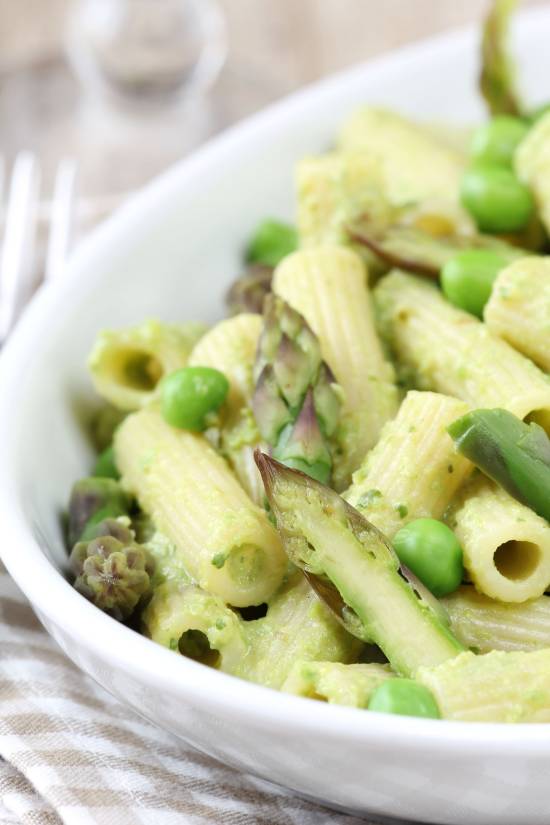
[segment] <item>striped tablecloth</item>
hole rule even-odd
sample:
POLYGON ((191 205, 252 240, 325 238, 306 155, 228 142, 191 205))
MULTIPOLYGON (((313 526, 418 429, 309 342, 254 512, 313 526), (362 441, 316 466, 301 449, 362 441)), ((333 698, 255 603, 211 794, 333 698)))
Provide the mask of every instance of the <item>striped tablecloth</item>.
POLYGON ((185 746, 117 701, 78 669, 64 655, 38 622, 27 602, 0 565, 0 824, 52 825, 212 825, 358 825, 367 821, 333 812, 297 798, 252 777, 241 774, 185 746))

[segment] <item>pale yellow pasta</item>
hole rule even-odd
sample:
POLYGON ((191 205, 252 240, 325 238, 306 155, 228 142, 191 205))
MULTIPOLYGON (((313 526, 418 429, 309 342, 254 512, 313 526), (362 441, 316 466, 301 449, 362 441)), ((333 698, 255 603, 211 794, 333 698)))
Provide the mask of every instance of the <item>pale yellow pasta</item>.
POLYGON ((393 206, 408 206, 421 203, 423 211, 447 217, 458 231, 470 231, 474 228, 471 218, 461 206, 459 196, 461 180, 467 161, 467 154, 454 148, 446 141, 438 139, 433 131, 398 114, 378 107, 368 106, 356 110, 345 122, 340 132, 339 147, 343 152, 362 152, 378 168, 385 196, 393 206))
POLYGON ((248 653, 250 647, 246 634, 246 625, 236 613, 225 605, 219 597, 207 593, 196 586, 174 581, 169 581, 155 588, 153 595, 143 613, 142 620, 145 634, 159 644, 226 672, 234 673, 248 653))
POLYGON ((311 698, 335 704, 358 708, 366 708, 373 693, 386 680, 395 676, 388 665, 374 664, 346 664, 331 662, 309 662, 297 661, 281 689, 290 694, 311 698))
POLYGON ((383 196, 383 184, 378 165, 374 159, 363 153, 339 153, 333 152, 325 155, 308 157, 299 162, 296 169, 297 211, 297 223, 301 247, 328 245, 345 245, 350 242, 347 226, 364 214, 368 215, 370 224, 386 225, 390 218, 390 208, 383 196))
POLYGON ((374 326, 370 294, 366 285, 363 262, 354 252, 344 248, 327 246, 296 252, 289 256, 277 267, 274 278, 274 291, 303 315, 319 339, 323 356, 345 394, 339 436, 341 455, 336 456, 334 477, 336 488, 341 489, 348 484, 352 473, 360 464, 368 450, 376 443, 384 423, 396 414, 398 402, 393 369, 386 360, 374 326))
POLYGON ((238 479, 252 500, 259 504, 263 502, 264 490, 253 456, 255 448, 261 445, 261 439, 249 405, 254 391, 253 370, 259 338, 263 323, 261 316, 253 313, 242 313, 219 323, 202 338, 192 352, 189 361, 190 365, 212 367, 224 373, 229 380, 230 390, 225 406, 225 414, 221 431, 221 451, 227 458, 238 479))
POLYGON ((444 606, 449 616, 454 634, 465 646, 473 648, 475 652, 486 653, 494 649, 509 651, 519 650, 527 651, 550 648, 550 597, 544 596, 519 604, 508 604, 491 599, 481 594, 473 586, 463 586, 442 600, 444 606))
POLYGON ((224 373, 230 384, 230 392, 226 403, 229 409, 237 411, 249 402, 254 390, 253 369, 258 342, 262 327, 262 319, 260 315, 249 313, 242 313, 220 322, 201 338, 192 351, 189 357, 189 366, 207 366, 224 373))
POLYGON ((518 259, 501 271, 495 280, 490 298, 485 307, 484 314, 485 323, 493 334, 505 340, 517 350, 530 358, 546 372, 550 372, 550 258, 537 256, 518 259))
POLYGON ((534 195, 538 212, 548 232, 550 228, 550 113, 546 113, 532 126, 516 151, 514 163, 516 173, 520 179, 529 186, 534 195))
POLYGON ((88 360, 88 365, 94 386, 99 395, 121 410, 136 410, 150 402, 161 379, 171 372, 187 365, 190 352, 198 339, 204 334, 206 328, 203 324, 193 323, 179 325, 162 323, 156 320, 149 320, 136 327, 100 331, 88 360))
POLYGON ((532 652, 514 652, 494 651, 480 656, 468 651, 433 668, 420 668, 415 678, 426 686, 434 695, 443 719, 460 721, 483 722, 527 723, 550 722, 550 648, 532 652))
POLYGON ((400 364, 409 374, 418 388, 434 390, 461 398, 475 408, 504 408, 521 418, 532 417, 550 432, 550 379, 531 362, 502 340, 492 335, 485 325, 471 315, 451 305, 436 287, 421 279, 396 270, 381 280, 373 292, 382 332, 400 364))
POLYGON ((378 442, 353 476, 353 484, 343 496, 390 539, 404 524, 421 517, 441 518, 454 495, 472 468, 471 463, 457 452, 447 430, 450 423, 466 413, 468 406, 457 399, 435 393, 410 391, 403 402, 396 417, 385 425, 378 442))
POLYGON ((518 502, 492 481, 479 474, 461 493, 450 522, 463 549, 464 565, 475 587, 487 596, 506 602, 521 602, 541 596, 550 584, 550 525, 529 508, 518 502))
POLYGON ((237 606, 259 604, 268 599, 280 585, 286 569, 286 557, 278 535, 263 510, 252 502, 241 487, 226 463, 210 446, 202 436, 170 427, 155 410, 143 410, 126 418, 117 431, 114 442, 116 458, 124 486, 134 493, 140 505, 151 517, 155 525, 176 547, 189 574, 202 588, 219 596, 227 603, 237 606))
POLYGON ((246 623, 250 647, 247 657, 242 661, 237 673, 244 678, 279 690, 297 660, 347 662, 355 661, 364 644, 347 632, 324 603, 320 601, 300 571, 295 571, 268 603, 268 611, 264 618, 246 623))

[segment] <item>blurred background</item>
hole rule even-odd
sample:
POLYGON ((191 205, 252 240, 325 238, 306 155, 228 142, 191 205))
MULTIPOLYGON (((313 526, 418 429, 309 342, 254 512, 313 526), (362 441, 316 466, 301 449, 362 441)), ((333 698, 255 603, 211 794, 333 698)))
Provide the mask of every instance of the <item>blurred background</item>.
MULTIPOLYGON (((50 198, 61 158, 76 158, 78 166, 79 221, 93 223, 111 210, 123 197, 213 134, 276 99, 311 81, 400 45, 453 27, 480 20, 488 6, 484 0, 259 0, 0 0, 0 151, 8 177, 17 153, 24 149, 34 152, 40 164, 42 200, 50 198)), ((526 0, 525 5, 537 5, 542 0, 526 0)))

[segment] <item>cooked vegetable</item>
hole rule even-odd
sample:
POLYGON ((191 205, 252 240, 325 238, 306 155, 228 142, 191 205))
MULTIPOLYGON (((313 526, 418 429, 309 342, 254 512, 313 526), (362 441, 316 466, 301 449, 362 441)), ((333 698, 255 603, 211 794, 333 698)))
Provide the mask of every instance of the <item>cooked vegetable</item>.
POLYGON ((467 414, 450 425, 449 432, 455 442, 457 449, 491 478, 503 487, 510 495, 531 508, 541 517, 550 520, 550 440, 544 430, 537 423, 526 424, 505 409, 476 410, 467 414))
POLYGON ((423 664, 441 662, 458 654, 463 648, 427 605, 418 599, 411 587, 398 573, 398 560, 382 534, 332 490, 302 474, 288 468, 258 451, 256 459, 263 479, 267 497, 272 509, 288 555, 296 565, 321 577, 325 576, 334 584, 348 608, 350 630, 356 624, 357 634, 378 644, 398 674, 410 676, 423 664))
POLYGON ((70 559, 72 569, 76 577, 73 587, 102 610, 119 620, 128 619, 142 598, 150 589, 150 575, 152 569, 149 557, 144 548, 136 543, 132 532, 112 519, 95 526, 91 533, 91 540, 78 542, 73 548, 70 559))
POLYGON ((261 313, 266 295, 270 292, 273 273, 273 267, 260 264, 252 264, 246 270, 231 286, 226 296, 226 304, 230 315, 235 315, 243 313, 261 313))
POLYGON ((509 20, 517 4, 517 0, 493 0, 493 4, 484 24, 482 39, 482 66, 480 78, 480 89, 490 111, 493 115, 506 114, 519 117, 522 108, 515 87, 515 68, 508 50, 509 20))
POLYGON ((92 474, 94 477, 111 478, 115 480, 119 479, 120 475, 116 466, 114 455, 114 450, 112 444, 101 452, 96 461, 92 474))
POLYGON ((91 477, 80 480, 73 485, 70 498, 69 507, 68 541, 71 548, 78 540, 86 540, 92 535, 94 527, 100 522, 107 518, 115 518, 129 513, 132 503, 132 499, 114 479, 91 477))
POLYGON ((265 266, 274 267, 287 255, 294 251, 297 247, 297 234, 294 227, 285 223, 271 219, 262 222, 257 228, 247 248, 246 255, 247 261, 254 264, 260 264, 265 266))
POLYGON ((340 410, 340 399, 335 387, 335 379, 322 357, 318 340, 304 318, 279 297, 271 295, 265 300, 264 327, 260 340, 255 370, 257 383, 252 405, 261 436, 273 447, 273 454, 286 465, 298 469, 326 483, 331 476, 332 460, 330 439, 337 427, 340 410))
POLYGON ((487 232, 514 232, 522 229, 527 225, 533 213, 534 205, 530 190, 508 169, 499 166, 479 165, 471 168, 463 177, 461 188, 462 202, 474 218, 480 230, 487 232))
POLYGON ((410 226, 391 225, 382 230, 377 230, 364 218, 348 225, 349 235, 355 242, 367 248, 390 266, 400 268, 410 272, 437 278, 444 267, 459 254, 477 252, 498 255, 506 264, 527 253, 505 242, 492 236, 468 234, 452 234, 434 235, 424 230, 410 226))
POLYGON ((481 318, 483 314, 483 310, 490 297, 493 284, 499 272, 507 266, 507 261, 498 252, 490 250, 472 249, 457 254, 448 260, 441 271, 441 285, 445 295, 451 303, 481 318))
POLYGON ((161 409, 164 419, 173 426, 196 432, 200 432, 207 428, 209 415, 218 411, 224 402, 229 391, 229 383, 226 377, 219 371, 209 367, 185 367, 172 373, 164 378, 161 384, 161 409))
POLYGON ((475 131, 472 141, 471 153, 474 160, 478 162, 511 167, 516 148, 529 131, 529 127, 525 120, 515 117, 503 115, 494 118, 487 123, 481 126, 475 131))
POLYGON ((400 530, 393 538, 393 546, 401 562, 407 566, 435 596, 442 597, 452 592, 460 585, 463 573, 462 550, 456 536, 443 522, 429 518, 421 518, 411 522, 400 530))
POLYGON ((368 709, 372 711, 402 715, 438 719, 440 715, 437 704, 431 692, 425 687, 414 680, 401 678, 386 680, 375 690, 368 704, 368 709))

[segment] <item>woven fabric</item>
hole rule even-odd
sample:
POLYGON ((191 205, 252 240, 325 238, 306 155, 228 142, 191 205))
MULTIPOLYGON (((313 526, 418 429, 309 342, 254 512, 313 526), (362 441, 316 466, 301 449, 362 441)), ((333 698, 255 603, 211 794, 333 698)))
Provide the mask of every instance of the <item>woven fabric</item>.
POLYGON ((364 825, 365 820, 333 812, 290 795, 259 780, 233 770, 180 743, 118 702, 79 670, 65 656, 39 623, 26 601, 2 567, 0 571, 0 804, 0 824, 49 825, 324 825, 364 825))

